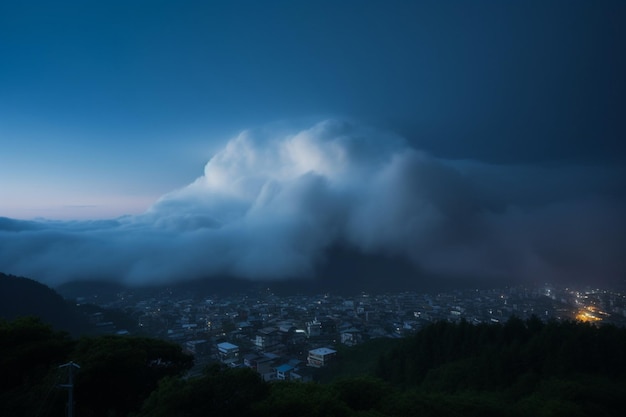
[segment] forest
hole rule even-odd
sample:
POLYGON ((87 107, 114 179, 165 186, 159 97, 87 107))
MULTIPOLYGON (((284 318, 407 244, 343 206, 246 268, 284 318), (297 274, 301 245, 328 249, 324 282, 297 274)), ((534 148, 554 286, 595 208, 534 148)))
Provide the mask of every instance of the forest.
POLYGON ((60 386, 68 380, 67 368, 58 367, 70 361, 80 364, 75 376, 75 415, 81 417, 112 417, 281 416, 622 416, 626 408, 626 329, 613 326, 597 326, 575 322, 543 322, 535 317, 525 321, 514 318, 503 324, 480 324, 441 322, 432 323, 416 334, 397 341, 376 340, 351 348, 341 349, 335 365, 325 369, 316 382, 264 382, 253 369, 227 368, 217 364, 206 367, 200 375, 191 377, 186 372, 193 366, 193 357, 184 353, 178 345, 161 340, 127 336, 96 336, 73 338, 33 317, 0 322, 0 416, 64 416, 68 392, 60 386))

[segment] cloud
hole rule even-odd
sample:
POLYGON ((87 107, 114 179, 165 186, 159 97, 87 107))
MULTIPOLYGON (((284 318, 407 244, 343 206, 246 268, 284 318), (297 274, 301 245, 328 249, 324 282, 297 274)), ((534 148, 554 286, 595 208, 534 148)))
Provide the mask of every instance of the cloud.
POLYGON ((624 219, 624 173, 621 168, 568 166, 564 167, 499 166, 478 162, 441 159, 412 148, 401 137, 346 122, 329 120, 295 133, 275 133, 265 130, 247 130, 227 143, 205 166, 204 174, 188 186, 163 196, 146 213, 105 221, 22 221, 0 218, 0 271, 32 277, 52 285, 76 279, 108 279, 136 285, 226 275, 255 279, 277 279, 313 276, 330 249, 340 244, 369 255, 381 254, 407 257, 420 270, 453 277, 478 276, 501 279, 611 281, 623 279, 625 271, 626 223, 624 219))

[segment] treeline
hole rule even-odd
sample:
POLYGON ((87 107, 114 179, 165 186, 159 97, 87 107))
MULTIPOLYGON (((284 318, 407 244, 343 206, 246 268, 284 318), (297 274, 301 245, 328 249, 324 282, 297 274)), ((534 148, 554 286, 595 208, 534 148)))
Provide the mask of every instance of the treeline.
MULTIPOLYGON (((440 322, 429 325, 416 334, 403 340, 378 359, 375 376, 405 391, 408 401, 412 404, 420 398, 442 397, 442 403, 467 401, 482 414, 492 411, 497 415, 520 415, 617 416, 626 413, 626 329, 609 325, 601 326, 569 321, 544 323, 535 317, 525 321, 514 317, 504 324, 485 324, 473 325, 465 321, 458 323, 440 322)), ((467 409, 462 414, 471 415, 467 409)))
POLYGON ((411 337, 389 344, 377 342, 358 346, 353 350, 341 350, 336 370, 349 370, 350 376, 342 375, 327 383, 265 382, 252 370, 209 366, 201 376, 190 378, 182 376, 191 365, 191 358, 183 354, 177 345, 151 339, 127 337, 99 337, 74 340, 32 318, 0 323, 0 416, 63 416, 66 393, 57 387, 67 377, 57 367, 70 359, 82 365, 76 376, 76 416, 107 417, 286 416, 512 416, 622 416, 626 410, 626 329, 609 326, 596 327, 586 324, 570 322, 543 323, 535 318, 525 321, 514 318, 505 324, 473 325, 463 321, 459 323, 435 322, 411 337), (359 363, 364 374, 357 377, 359 363))
POLYGON ((147 338, 110 336, 71 338, 67 333, 56 331, 39 319, 27 317, 17 319, 11 322, 0 320, 0 416, 22 417, 31 416, 64 416, 68 393, 59 386, 68 382, 68 369, 60 369, 59 365, 72 361, 81 366, 75 377, 75 395, 76 415, 83 417, 104 417, 127 416, 130 412, 139 410, 143 402, 157 386, 159 380, 167 376, 179 376, 193 365, 193 358, 183 353, 181 347, 173 343, 147 338))
POLYGON ((376 370, 377 376, 398 385, 405 386, 421 385, 445 392, 452 392, 464 389, 484 390, 500 389, 518 384, 520 379, 575 378, 580 375, 605 377, 615 379, 623 378, 626 374, 626 330, 613 326, 601 326, 569 321, 544 323, 535 317, 525 321, 515 317, 502 324, 485 324, 473 325, 465 321, 459 323, 439 322, 429 325, 416 334, 404 340, 384 355, 380 356, 376 370))

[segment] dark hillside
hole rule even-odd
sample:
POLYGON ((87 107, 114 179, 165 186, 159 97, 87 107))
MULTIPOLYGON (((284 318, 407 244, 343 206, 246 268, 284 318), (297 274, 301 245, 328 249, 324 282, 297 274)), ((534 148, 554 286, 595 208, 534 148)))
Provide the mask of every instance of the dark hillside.
POLYGON ((89 327, 82 315, 77 312, 74 306, 49 287, 30 279, 0 273, 0 318, 11 320, 19 317, 30 316, 40 317, 42 321, 50 324, 55 328, 77 334, 87 331, 89 327))

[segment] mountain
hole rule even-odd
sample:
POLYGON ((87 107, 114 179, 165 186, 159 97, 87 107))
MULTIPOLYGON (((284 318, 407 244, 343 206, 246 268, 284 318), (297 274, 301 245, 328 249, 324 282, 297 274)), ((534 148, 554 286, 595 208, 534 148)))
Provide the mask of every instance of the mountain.
POLYGON ((125 285, 114 282, 85 280, 83 281, 73 281, 65 283, 55 287, 55 291, 67 300, 75 300, 82 297, 90 297, 97 296, 99 303, 113 302, 117 297, 117 294, 128 289, 125 285))
POLYGON ((27 278, 8 275, 0 272, 0 318, 10 320, 24 316, 35 316, 41 318, 45 322, 60 330, 65 330, 77 334, 84 332, 89 327, 86 321, 73 305, 52 289, 36 281, 27 278))

